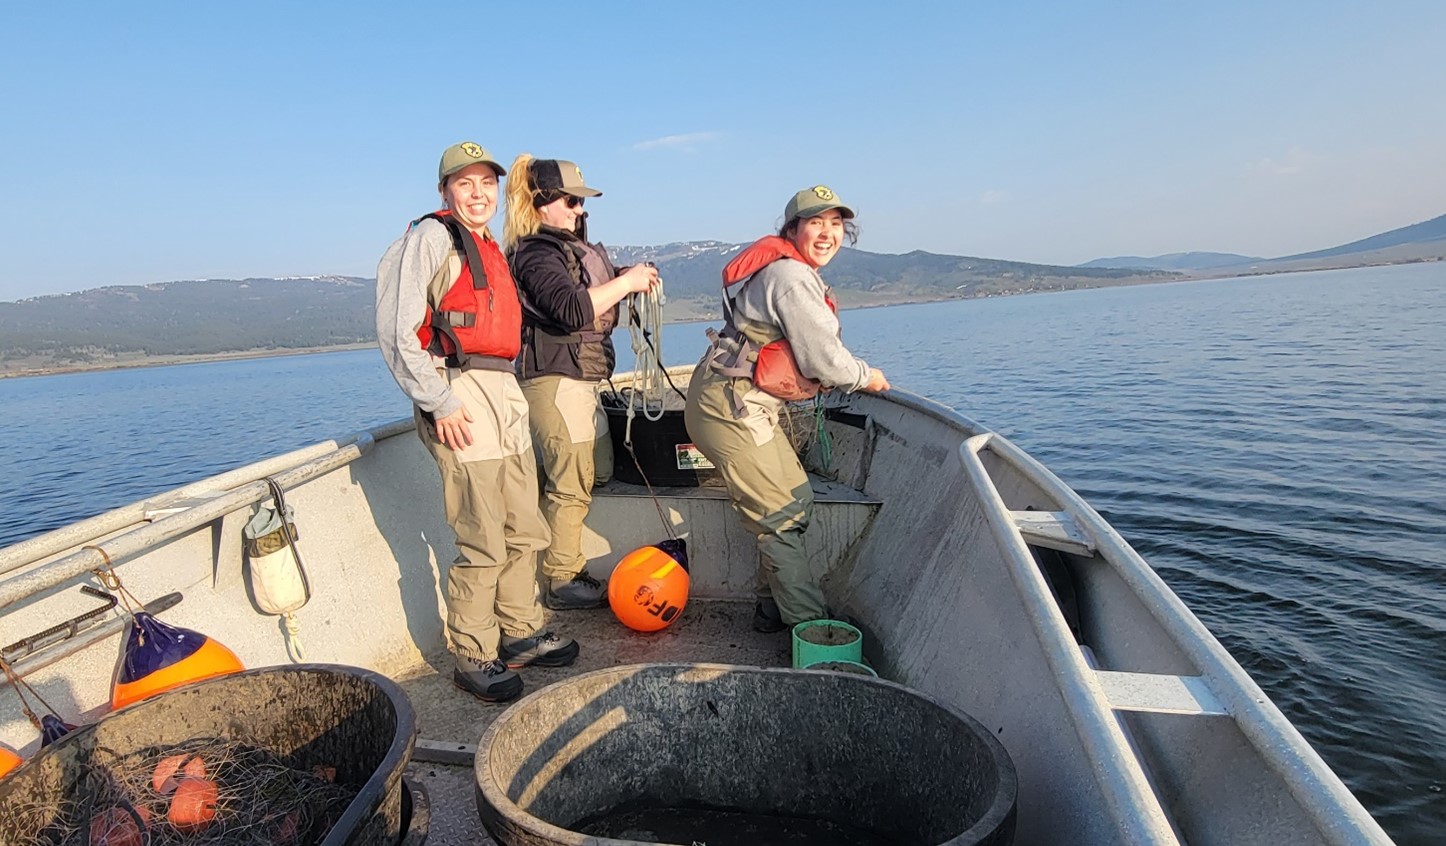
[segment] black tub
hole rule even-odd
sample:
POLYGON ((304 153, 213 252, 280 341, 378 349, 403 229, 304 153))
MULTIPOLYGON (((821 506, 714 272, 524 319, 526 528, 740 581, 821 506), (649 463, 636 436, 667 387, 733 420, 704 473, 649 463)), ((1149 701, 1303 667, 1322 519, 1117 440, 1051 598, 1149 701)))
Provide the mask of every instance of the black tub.
POLYGON ((854 674, 698 664, 651 664, 607 669, 578 676, 531 694, 500 715, 480 738, 475 761, 478 810, 489 833, 503 846, 601 846, 605 844, 723 842, 724 833, 739 842, 765 842, 767 838, 738 837, 742 824, 781 818, 812 842, 857 842, 903 844, 1008 844, 1012 842, 1017 788, 1015 770, 1002 745, 976 720, 929 697, 896 684, 854 674), (661 819, 683 820, 666 832, 655 826, 644 836, 624 833, 615 820, 637 818, 644 828, 661 819), (722 821, 728 830, 697 828, 699 818, 722 821))
POLYGON ((599 397, 607 418, 614 456, 614 478, 627 484, 640 485, 687 487, 722 484, 722 478, 692 442, 684 424, 683 399, 670 390, 664 395, 664 410, 661 419, 654 421, 647 419, 640 408, 636 410, 632 426, 632 452, 625 444, 627 429, 627 393, 614 394, 605 392, 599 397))
POLYGON ((324 846, 397 846, 406 836, 409 846, 425 840, 428 815, 424 793, 404 797, 403 770, 410 757, 415 737, 415 713, 401 689, 386 677, 360 668, 314 664, 246 671, 170 691, 132 705, 70 734, 46 748, 0 783, 0 844, 32 843, 46 822, 29 813, 23 819, 14 809, 56 806, 63 801, 84 801, 86 764, 98 746, 121 753, 208 736, 221 736, 271 751, 299 770, 308 770, 317 765, 334 766, 338 782, 360 790, 323 842, 324 846))

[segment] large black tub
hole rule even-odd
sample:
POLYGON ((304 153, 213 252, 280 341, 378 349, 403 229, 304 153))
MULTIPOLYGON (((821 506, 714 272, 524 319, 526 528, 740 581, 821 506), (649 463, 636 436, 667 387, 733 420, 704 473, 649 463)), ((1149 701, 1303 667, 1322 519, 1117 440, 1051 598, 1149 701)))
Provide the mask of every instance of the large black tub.
POLYGON ((959 711, 897 684, 853 674, 701 664, 647 664, 596 671, 554 684, 521 700, 494 721, 480 740, 475 761, 478 809, 487 830, 503 846, 595 846, 638 843, 727 843, 1010 844, 1013 834, 1017 776, 1004 748, 981 724, 959 711))
POLYGON ((640 408, 636 411, 632 426, 632 449, 626 445, 628 388, 619 393, 604 392, 600 396, 600 402, 607 418, 614 456, 613 475, 618 481, 635 485, 690 487, 722 484, 722 478, 692 442, 684 424, 683 399, 670 390, 664 394, 662 418, 656 421, 647 419, 640 408))
POLYGON ((73 732, 36 755, 0 783, 0 844, 34 843, 55 814, 88 804, 104 762, 134 751, 174 745, 197 738, 221 737, 274 753, 298 771, 335 767, 335 782, 358 792, 321 843, 325 846, 393 846, 423 842, 427 817, 424 793, 404 797, 403 770, 410 757, 415 737, 415 715, 401 688, 384 676, 355 667, 313 664, 246 671, 170 691, 135 704, 73 732))

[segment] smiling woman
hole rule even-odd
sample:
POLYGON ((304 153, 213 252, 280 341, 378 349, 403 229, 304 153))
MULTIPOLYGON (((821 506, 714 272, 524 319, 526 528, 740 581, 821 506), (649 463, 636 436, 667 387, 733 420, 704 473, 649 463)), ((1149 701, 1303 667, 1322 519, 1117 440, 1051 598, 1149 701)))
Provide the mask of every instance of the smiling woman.
POLYGON ((536 475, 525 399, 512 371, 521 343, 522 316, 518 293, 505 258, 486 225, 497 209, 498 182, 507 172, 483 147, 469 140, 446 148, 438 169, 438 186, 445 208, 417 219, 387 251, 377 269, 377 336, 383 359, 414 407, 417 434, 439 468, 447 520, 454 531, 459 554, 447 572, 447 638, 455 660, 453 684, 487 702, 507 701, 520 695, 524 681, 513 671, 526 665, 565 666, 578 655, 578 644, 543 630, 544 614, 535 597, 535 552, 546 547, 549 535, 536 506, 536 475))
POLYGON ((855 239, 854 212, 825 185, 800 191, 787 203, 780 235, 762 238, 732 260, 723 272, 725 325, 721 334, 709 331, 714 343, 693 373, 684 417, 690 436, 725 479, 732 505, 758 540, 760 555, 759 587, 753 625, 760 632, 775 632, 798 623, 827 616, 822 591, 810 573, 802 542, 814 507, 811 484, 778 421, 784 402, 815 396, 823 386, 849 392, 886 390, 890 387, 882 372, 856 357, 842 344, 835 299, 817 271, 835 256, 844 238, 855 239), (737 283, 737 293, 730 296, 726 290, 737 283))

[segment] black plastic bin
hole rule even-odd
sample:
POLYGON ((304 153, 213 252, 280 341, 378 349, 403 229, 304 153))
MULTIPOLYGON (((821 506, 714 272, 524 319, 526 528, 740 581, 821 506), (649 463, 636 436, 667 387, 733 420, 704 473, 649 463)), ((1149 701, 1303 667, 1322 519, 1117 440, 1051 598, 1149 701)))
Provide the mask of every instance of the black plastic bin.
POLYGON ((414 846, 425 841, 428 817, 425 794, 409 791, 402 778, 415 741, 415 714, 403 691, 388 678, 365 669, 336 665, 307 664, 246 671, 183 687, 134 704, 75 731, 45 749, 0 782, 0 844, 32 843, 49 822, 32 809, 54 807, 57 814, 65 803, 85 802, 95 782, 89 764, 99 747, 123 754, 151 747, 178 744, 196 737, 222 737, 272 752, 303 772, 319 765, 336 768, 336 781, 360 791, 322 842, 323 846, 414 846))
POLYGON ((692 442, 684 422, 683 399, 669 391, 666 395, 661 420, 648 420, 638 408, 632 423, 632 452, 625 444, 627 429, 626 393, 619 394, 603 393, 601 401, 607 416, 614 456, 614 478, 618 481, 635 485, 690 487, 723 484, 722 478, 692 442))

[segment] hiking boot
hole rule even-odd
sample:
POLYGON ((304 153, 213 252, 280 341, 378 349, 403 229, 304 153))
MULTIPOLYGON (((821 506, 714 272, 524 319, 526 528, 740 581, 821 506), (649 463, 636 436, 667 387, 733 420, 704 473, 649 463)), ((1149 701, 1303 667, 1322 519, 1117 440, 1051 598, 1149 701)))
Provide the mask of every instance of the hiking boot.
POLYGON ((483 701, 497 703, 511 701, 519 696, 523 688, 523 680, 501 660, 481 661, 458 655, 454 659, 453 684, 483 701))
POLYGON ((559 667, 571 665, 579 653, 579 646, 574 639, 563 639, 550 631, 543 631, 529 637, 521 638, 502 634, 499 643, 499 657, 509 669, 519 669, 527 666, 550 667, 559 667))
POLYGON ((769 634, 783 631, 791 627, 783 621, 780 611, 772 597, 758 600, 755 606, 752 622, 752 628, 757 632, 769 634))
POLYGON ((550 610, 573 610, 597 608, 605 606, 607 602, 606 583, 595 579, 584 571, 569 579, 551 579, 544 597, 544 603, 550 610))

